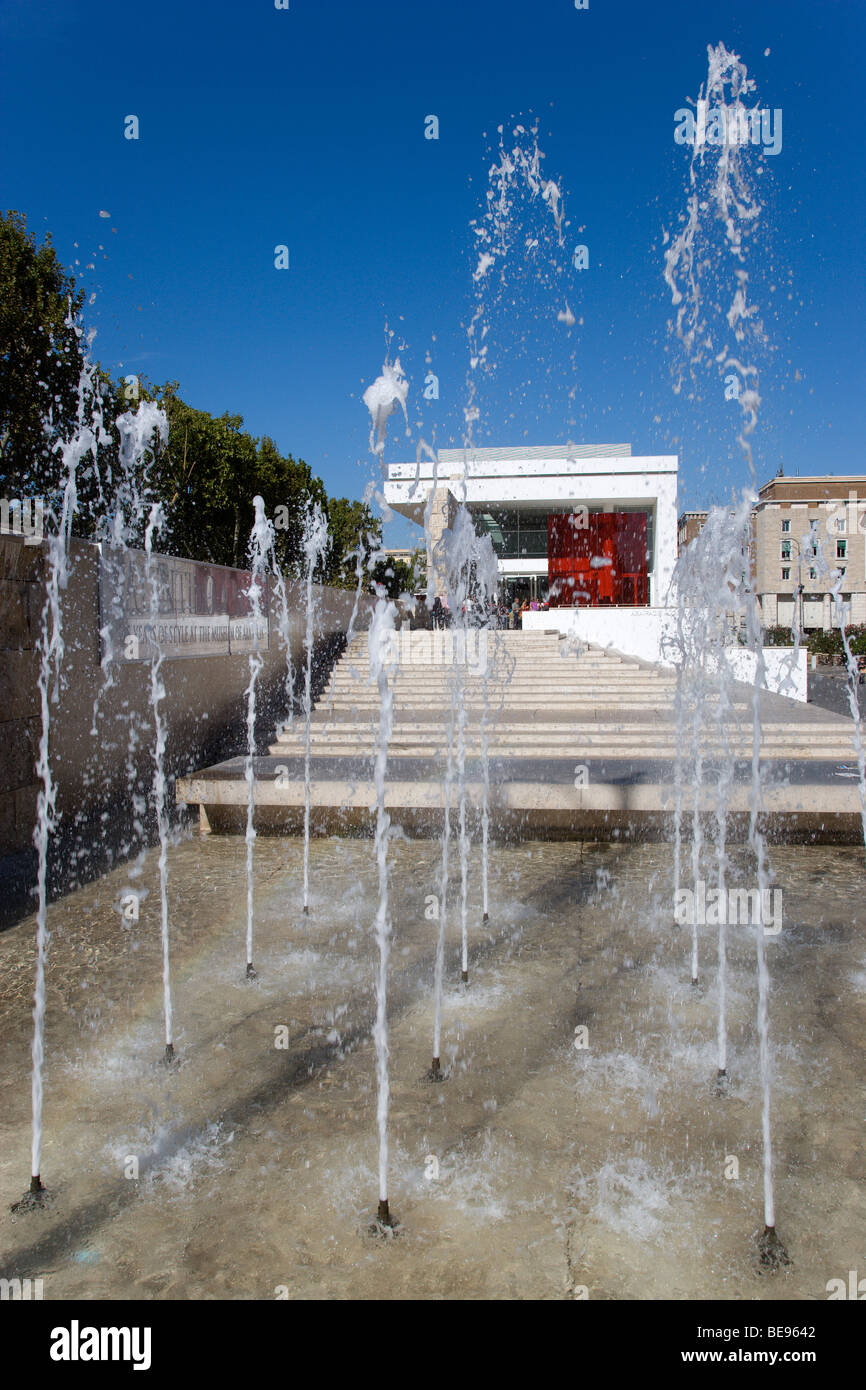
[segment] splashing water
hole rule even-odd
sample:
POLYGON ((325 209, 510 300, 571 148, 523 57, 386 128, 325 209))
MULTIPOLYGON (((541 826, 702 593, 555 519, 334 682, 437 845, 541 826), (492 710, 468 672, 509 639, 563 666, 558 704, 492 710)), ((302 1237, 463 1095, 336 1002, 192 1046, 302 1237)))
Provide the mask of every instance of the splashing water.
MULTIPOLYGON (((726 651, 735 641, 748 599, 749 541, 752 495, 747 492, 737 509, 711 508, 703 529, 678 560, 675 577, 678 608, 677 629, 681 660, 678 665, 678 721, 685 703, 690 702, 695 713, 692 726, 695 785, 692 873, 694 891, 700 874, 701 829, 698 808, 706 790, 703 780, 705 761, 701 755, 701 740, 707 739, 707 760, 716 767, 715 800, 716 886, 720 903, 725 903, 727 820, 735 769, 728 731, 734 714, 733 679, 726 651)), ((727 1074, 727 917, 723 910, 718 921, 718 1075, 727 1074)), ((697 979, 697 920, 692 929, 692 981, 697 979)), ((682 734, 686 731, 678 725, 678 785, 681 789, 682 734)), ((680 870, 677 858, 679 846, 675 844, 675 875, 680 870)))
POLYGON ((684 128, 675 134, 678 143, 691 143, 686 210, 680 216, 681 230, 672 238, 665 230, 664 277, 677 311, 675 321, 669 325, 682 345, 683 357, 673 367, 674 391, 680 393, 686 368, 694 381, 697 368, 714 363, 720 374, 735 374, 737 395, 742 414, 739 442, 751 463, 749 438, 756 426, 760 404, 757 366, 741 358, 766 346, 767 336, 756 305, 749 303, 748 251, 758 232, 763 208, 757 197, 751 176, 751 164, 762 156, 748 148, 760 109, 747 107, 743 100, 757 88, 740 57, 722 44, 708 46, 708 74, 696 100, 696 116, 683 107, 684 128), (733 278, 729 278, 725 268, 733 261, 733 278))
MULTIPOLYGON (((101 418, 95 418, 92 426, 84 423, 88 399, 96 400, 94 367, 86 363, 80 376, 77 428, 72 439, 58 446, 62 464, 62 497, 59 517, 47 540, 47 583, 40 630, 38 687, 40 698, 41 727, 36 773, 40 783, 34 841, 38 857, 37 880, 37 955, 33 1017, 31 1101, 32 1109, 31 1192, 41 1192, 41 1156, 43 1125, 44 1024, 46 1007, 46 961, 50 935, 47 929, 47 867, 49 838, 57 828, 56 793, 50 758, 50 705, 59 699, 65 649, 61 594, 67 587, 69 575, 69 548, 73 516, 77 508, 77 472, 82 459, 90 452, 95 466, 97 446, 102 435, 101 418)), ((71 307, 67 325, 71 324, 71 307)))
POLYGON ((277 624, 280 642, 285 654, 286 666, 284 678, 284 690, 286 705, 286 718, 279 731, 286 729, 291 730, 294 722, 294 671, 291 653, 291 626, 285 577, 277 560, 275 551, 272 547, 271 558, 274 581, 274 593, 277 624))
MULTIPOLYGON (((570 330, 576 320, 567 303, 562 308, 565 236, 564 204, 560 184, 544 177, 542 167, 545 156, 538 143, 538 122, 529 128, 519 123, 512 128, 512 146, 506 147, 503 125, 498 127, 498 150, 488 171, 484 213, 471 222, 477 258, 473 278, 475 305, 467 330, 469 366, 464 414, 466 429, 464 444, 470 445, 480 412, 477 401, 480 376, 494 374, 498 366, 490 356, 490 336, 497 310, 507 303, 509 320, 513 317, 514 275, 527 271, 532 274, 532 294, 525 309, 538 313, 537 304, 546 297, 552 306, 540 310, 547 320, 570 330)), ((522 350, 531 357, 529 345, 524 341, 522 350)), ((541 361, 545 354, 535 354, 541 361)))
POLYGON ((262 496, 253 498, 254 520, 248 549, 251 572, 250 584, 246 593, 249 600, 253 631, 253 648, 249 655, 249 683, 245 692, 247 703, 247 750, 245 773, 248 791, 246 836, 247 908, 246 952, 246 972, 248 977, 253 977, 253 908, 254 904, 253 851, 256 835, 254 824, 255 777, 254 770, 256 702, 256 684, 263 665, 259 644, 259 629, 263 614, 262 598, 267 592, 267 566, 269 557, 273 557, 274 527, 266 516, 262 496))
POLYGON ((159 711, 166 692, 160 675, 164 656, 158 633, 160 606, 159 576, 153 561, 153 539, 164 528, 165 520, 161 503, 151 507, 145 535, 146 577, 150 592, 151 696, 155 733, 153 756, 154 772, 152 796, 157 818, 159 842, 160 917, 163 964, 163 988, 165 1047, 165 1060, 170 1062, 174 1058, 168 902, 167 890, 169 825, 166 804, 166 782, 164 764, 166 741, 166 725, 159 711))
MULTIPOLYGON (((366 573, 366 564, 374 547, 372 536, 360 539, 357 547, 347 558, 354 559, 356 583, 353 605, 346 633, 344 651, 350 651, 358 620, 366 573)), ((333 719, 336 688, 336 667, 331 685, 331 696, 329 706, 329 722, 333 719)), ((373 484, 369 482, 365 490, 364 503, 368 504, 373 493, 373 484)))
POLYGON ((409 386, 403 372, 398 357, 393 364, 386 362, 383 366, 381 375, 366 389, 362 398, 371 415, 370 450, 380 456, 383 454, 388 420, 398 406, 403 410, 404 419, 408 420, 406 404, 409 386))
POLYGON ((447 739, 447 754, 443 796, 444 814, 439 880, 437 937, 434 964, 434 1004, 433 1057, 430 1076, 437 1081, 440 1076, 442 1012, 445 944, 447 925, 447 896, 449 876, 450 832, 452 793, 454 775, 454 741, 457 713, 457 689, 456 680, 451 680, 450 716, 447 739))
MULTIPOLYGON (((756 655, 755 672, 752 696, 753 726, 749 831, 749 842, 755 855, 758 887, 763 902, 769 892, 770 880, 765 838, 757 826, 761 806, 760 747, 761 736, 760 693, 766 682, 766 670, 763 652, 761 615, 754 585, 750 583, 745 594, 745 616, 748 641, 756 655)), ((769 974, 767 968, 762 914, 757 914, 759 919, 755 926, 758 991, 757 1021, 759 1040, 759 1059, 762 1095, 763 1178, 765 1234, 775 1233, 775 1218, 771 1116, 772 1068, 769 1020, 769 974)))
MULTIPOLYGON (((388 1120, 390 1089, 387 1008, 388 965, 391 931, 388 896, 388 846, 390 819, 385 810, 385 792, 389 746, 393 725, 393 682, 396 672, 397 651, 393 639, 396 605, 386 598, 380 585, 368 636, 370 681, 378 686, 379 714, 374 771, 377 805, 375 839, 378 882, 378 904, 375 921, 378 958, 376 981, 376 1018, 373 1032, 376 1051, 377 1088, 377 1121, 379 1144, 379 1200, 377 1218, 379 1229, 387 1229, 393 1225, 388 1202, 388 1120)), ((405 416, 408 388, 397 361, 392 370, 386 362, 380 377, 365 391, 363 399, 372 417, 371 449, 383 464, 387 421, 399 400, 405 416)))
POLYGON ((126 601, 126 571, 122 563, 123 557, 136 538, 141 522, 148 513, 152 500, 149 474, 155 439, 164 444, 168 438, 168 422, 164 411, 155 402, 141 401, 136 411, 127 411, 114 421, 120 438, 119 453, 120 476, 111 504, 106 510, 97 528, 102 562, 112 573, 111 596, 112 620, 108 619, 99 631, 104 653, 101 659, 102 681, 94 700, 91 736, 98 737, 98 719, 101 702, 115 683, 118 654, 114 651, 113 634, 122 622, 126 601))
POLYGON ((379 954, 376 981, 376 1019, 374 1027, 377 1067, 377 1118, 379 1142, 379 1191, 380 1217, 388 1218, 388 1169, 389 1051, 387 1013, 387 985, 391 930, 388 894, 388 838, 390 819, 385 810, 385 792, 388 752, 393 720, 393 697, 394 649, 389 636, 394 632, 395 604, 380 596, 372 618, 369 638, 370 680, 378 686, 380 706, 374 773, 377 808, 375 846, 378 874, 378 904, 375 922, 375 932, 379 954))
POLYGON ((306 915, 309 911, 309 863, 311 796, 310 775, 312 699, 312 678, 316 609, 313 580, 315 570, 327 551, 328 541, 327 523, 319 503, 310 501, 307 507, 304 521, 303 544, 305 559, 306 607, 304 709, 305 727, 305 792, 303 882, 303 910, 306 915))
POLYGON ((469 511, 461 505, 447 544, 449 605, 453 615, 453 630, 457 639, 453 644, 453 680, 455 689, 457 734, 456 765, 458 789, 458 837, 460 872, 461 976, 465 983, 468 979, 468 848, 466 790, 466 730, 467 720, 466 697, 468 608, 470 598, 470 560, 475 533, 469 511))
MULTIPOLYGON (((461 503, 450 534, 446 534, 446 552, 448 595, 455 631, 452 677, 456 712, 459 849, 461 880, 461 971, 464 982, 468 979, 468 865, 469 839, 467 823, 466 753, 467 717, 467 677, 471 663, 487 670, 489 610, 498 585, 498 563, 490 537, 476 535, 471 514, 466 506, 461 503)), ((484 771, 484 784, 489 788, 489 764, 484 771)), ((483 892, 485 914, 487 910, 487 886, 485 881, 483 892)), ((482 758, 486 751, 486 738, 482 735, 482 758)))

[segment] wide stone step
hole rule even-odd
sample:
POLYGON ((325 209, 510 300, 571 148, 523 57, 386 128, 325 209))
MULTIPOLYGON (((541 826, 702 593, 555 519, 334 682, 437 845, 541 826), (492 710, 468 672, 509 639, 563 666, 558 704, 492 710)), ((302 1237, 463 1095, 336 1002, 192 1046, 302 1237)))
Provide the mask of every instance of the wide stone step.
MULTIPOLYGON (((587 743, 564 750, 553 747, 526 747, 518 744, 490 747, 488 751, 490 759, 537 760, 541 758, 573 758, 575 766, 589 758, 620 761, 626 764, 648 760, 672 763, 674 759, 669 749, 645 743, 617 747, 587 743)), ((814 749, 793 749, 784 745, 761 745, 761 760, 832 763, 849 761, 852 756, 851 751, 838 748, 814 749)), ((389 746, 389 755, 437 762, 441 765, 447 754, 447 744, 414 743, 392 740, 389 746)), ((353 744, 321 745, 310 750, 316 756, 346 757, 351 760, 375 758, 375 744, 353 744)), ((751 759, 751 747, 731 750, 735 760, 746 764, 751 759)), ((482 757, 480 748, 466 744, 465 759, 477 761, 482 757)), ((286 758, 299 755, 297 751, 275 748, 271 750, 272 756, 286 758)))
MULTIPOLYGON (((640 683, 664 682, 673 686, 677 678, 664 672, 640 672, 624 667, 616 667, 592 669, 569 666, 562 663, 555 665, 531 664, 514 669, 477 661, 470 661, 455 667, 442 663, 406 663, 395 668, 397 679, 410 679, 414 677, 452 679, 455 673, 462 673, 465 679, 482 679, 486 671, 488 681, 495 680, 505 684, 534 679, 573 680, 586 683, 595 680, 640 683)), ((332 681, 365 683, 369 678, 369 667, 342 667, 333 673, 332 681)))
MULTIPOLYGON (((504 670, 524 671, 536 669, 555 670, 571 669, 577 671, 596 672, 613 671, 649 675, 658 673, 618 659, 594 661, 541 654, 537 658, 528 657, 513 660, 509 657, 488 648, 487 653, 480 652, 485 658, 488 669, 500 667, 504 670)), ((454 660, 449 656, 415 650, 396 654, 401 669, 436 667, 453 670, 454 660)), ((364 653, 350 658, 341 657, 336 666, 335 671, 368 669, 369 665, 369 654, 364 653)), ((478 649, 469 647, 470 660, 477 660, 478 649)), ((675 679, 675 673, 671 671, 657 674, 668 674, 675 679)), ((465 659, 457 664, 466 664, 465 659)))
MULTIPOLYGON (((487 745, 491 755, 522 757, 595 755, 639 758, 675 758, 677 742, 668 738, 642 735, 633 730, 617 734, 577 733, 552 737, 526 736, 525 730, 511 736, 489 736, 487 745)), ((764 755, 808 759, 850 761, 855 753, 851 737, 804 739, 795 734, 780 734, 761 738, 761 748, 764 755)), ((358 756, 372 753, 376 745, 376 733, 369 728, 352 733, 332 731, 311 734, 311 748, 358 756)), ((396 729, 391 735, 390 747, 423 758, 434 756, 449 744, 447 732, 440 727, 420 732, 396 729)), ((269 749, 274 756, 295 756, 304 751, 304 738, 282 738, 269 749)), ((730 737, 726 747, 739 760, 751 757, 752 742, 750 737, 730 737)), ((723 756, 726 746, 718 741, 708 741, 701 746, 704 757, 723 756)), ((466 732, 466 756, 480 756, 481 743, 476 734, 466 732)))
MULTIPOLYGON (((488 692, 509 697, 516 697, 554 689, 562 694, 589 695, 600 701, 608 691, 613 695, 631 692, 636 695, 644 693, 673 695, 674 687, 663 681, 639 683, 631 681, 612 681, 608 678, 591 681, 569 681, 539 678, 534 680, 507 683, 492 681, 486 682, 488 692)), ((420 676, 409 679, 401 679, 391 687, 398 701, 433 691, 451 691, 452 682, 441 678, 420 676)), ((363 695, 365 691, 377 692, 377 687, 368 681, 336 683, 323 699, 338 695, 345 698, 363 695)), ((461 683, 466 696, 483 697, 485 682, 479 677, 472 677, 461 683)))
MULTIPOLYGON (((537 694, 520 700, 510 700, 506 707, 492 699, 485 704, 482 698, 464 700, 463 708, 479 717, 487 709, 490 721, 494 721, 499 714, 537 712, 542 719, 549 713, 564 716, 572 714, 576 717, 589 717, 594 702, 590 699, 576 700, 570 696, 547 693, 542 700, 537 694)), ((377 702, 358 700, 343 700, 324 707, 321 712, 326 716, 351 717, 355 713, 378 718, 380 707, 377 702)), ((433 697, 400 702, 400 717, 450 711, 451 703, 446 692, 439 700, 433 697)), ((663 699, 647 697, 616 700, 618 712, 628 710, 657 712, 666 716, 671 714, 671 704, 663 699)))
MULTIPOLYGON (((661 682, 674 686, 677 680, 674 675, 659 671, 642 672, 625 667, 591 669, 569 666, 563 663, 546 666, 542 664, 531 664, 513 669, 470 660, 456 667, 443 663, 430 663, 414 662, 402 664, 396 668, 396 678, 401 681, 417 678, 451 680, 456 673, 462 673, 465 680, 481 680, 486 670, 488 682, 494 680, 507 685, 534 679, 548 679, 586 683, 597 681, 629 682, 639 684, 661 682)), ((337 668, 331 682, 364 683, 369 679, 369 667, 355 667, 337 668)))
MULTIPOLYGON (((590 725, 549 730, 532 724, 519 724, 504 729, 492 726, 488 732, 489 741, 562 742, 569 739, 634 742, 641 738, 675 748, 678 742, 676 734, 654 725, 647 727, 643 725, 621 726, 611 729, 590 725)), ((853 734, 842 731, 822 733, 801 731, 798 727, 785 730, 769 730, 762 733, 762 742, 781 742, 804 747, 844 744, 854 747, 853 734)), ((376 736, 376 724, 366 721, 349 725, 340 723, 311 725, 311 739, 336 738, 350 739, 361 736, 376 736)), ((417 738, 446 736, 448 726, 439 720, 421 724, 397 724, 391 736, 417 738)), ((275 742, 282 745, 304 743, 304 731, 296 730, 280 734, 275 742)), ((752 737, 750 730, 730 731, 727 736, 729 743, 751 743, 752 737)), ((709 736, 701 741, 701 747, 724 747, 724 739, 709 736)), ((481 736, 477 726, 469 726, 466 735, 478 741, 481 736)))
MULTIPOLYGON (((606 729, 592 725, 549 730, 537 725, 520 724, 504 729, 492 726, 488 732, 489 742, 520 741, 526 743, 561 743, 569 740, 617 742, 636 742, 642 739, 675 748, 678 742, 677 735, 657 726, 636 725, 606 729)), ((804 748, 845 744, 850 750, 854 745, 853 734, 841 731, 805 732, 796 727, 782 730, 765 730, 762 734, 761 743, 780 742, 804 748)), ((317 741, 329 738, 373 737, 377 731, 370 721, 349 726, 337 723, 311 726, 311 739, 317 741)), ((391 737, 432 738, 446 736, 448 727, 440 721, 431 721, 422 725, 395 725, 391 737)), ((726 735, 729 745, 752 742, 751 730, 732 730, 726 735)), ((306 735, 298 730, 281 734, 276 741, 279 745, 302 744, 306 735)), ((701 747, 724 747, 725 740, 715 735, 701 739, 701 747)), ((480 738, 480 730, 469 728, 466 734, 477 742, 480 738)))
MULTIPOLYGON (((638 663, 631 662, 617 654, 583 652, 579 655, 557 647, 540 647, 524 649, 503 646, 492 640, 487 641, 487 650, 490 655, 518 663, 527 663, 540 659, 550 661, 565 661, 595 666, 628 665, 640 670, 638 663)), ((364 647, 347 649, 340 657, 338 661, 365 661, 369 659, 369 650, 365 643, 364 647)), ((436 644, 417 643, 413 641, 408 648, 413 653, 423 653, 427 650, 437 650, 436 644)), ((450 644, 445 643, 438 650, 450 650, 450 644)), ((397 647, 398 655, 402 648, 402 644, 398 639, 397 647)))
MULTIPOLYGON (((658 736, 678 738, 677 724, 671 719, 653 722, 610 718, 604 719, 547 719, 532 722, 522 719, 510 719, 505 715, 490 721, 490 731, 531 735, 536 731, 539 736, 652 731, 658 736)), ((824 720, 813 722, 777 720, 764 720, 762 731, 764 737, 785 735, 809 741, 831 737, 853 737, 853 725, 847 720, 824 720)), ((392 728, 417 732, 450 726, 450 712, 444 712, 431 719, 411 719, 398 714, 394 720, 392 728)), ((343 728, 350 731, 372 727, 370 720, 331 720, 326 711, 314 711, 311 723, 312 730, 343 728)), ((738 734, 752 738, 751 722, 732 720, 723 725, 726 735, 738 734)), ((300 736, 306 724, 300 715, 284 733, 300 736)), ((717 725, 705 728, 705 735, 711 730, 715 736, 717 725)), ((690 736, 687 727, 683 732, 687 740, 690 736)))

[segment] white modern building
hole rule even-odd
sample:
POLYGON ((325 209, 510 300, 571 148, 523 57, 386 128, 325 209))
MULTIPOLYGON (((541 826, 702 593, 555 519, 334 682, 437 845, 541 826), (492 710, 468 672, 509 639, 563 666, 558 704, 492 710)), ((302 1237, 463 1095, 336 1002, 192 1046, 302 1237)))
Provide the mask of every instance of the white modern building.
MULTIPOLYGON (((640 589, 640 607, 659 608, 665 606, 677 553, 677 456, 632 456, 631 445, 619 445, 452 449, 440 451, 438 460, 389 464, 384 496, 390 508, 422 526, 430 504, 430 533, 428 537, 428 573, 436 585, 437 551, 444 529, 450 526, 461 502, 467 506, 479 532, 488 532, 496 549, 505 595, 546 600, 553 576, 549 553, 550 517, 572 516, 581 508, 591 517, 607 514, 646 516, 646 586, 640 589)), ((577 597, 575 607, 620 606, 615 595, 583 595, 577 597)), ((634 588, 629 590, 629 607, 636 606, 634 588)))

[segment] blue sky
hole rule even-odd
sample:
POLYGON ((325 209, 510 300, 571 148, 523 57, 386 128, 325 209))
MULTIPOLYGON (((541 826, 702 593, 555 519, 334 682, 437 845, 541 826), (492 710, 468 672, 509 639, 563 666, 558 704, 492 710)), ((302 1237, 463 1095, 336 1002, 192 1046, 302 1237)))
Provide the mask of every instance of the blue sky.
MULTIPOLYGON (((265 0, 123 4, 4 0, 0 13, 1 202, 24 212, 37 234, 50 228, 58 251, 96 300, 87 310, 98 359, 110 370, 178 380, 185 400, 204 409, 240 413, 250 431, 307 460, 332 494, 360 496, 373 471, 362 391, 381 370, 388 326, 410 380, 411 439, 393 429, 385 457, 412 458, 419 433, 445 447, 461 444, 474 257, 470 220, 479 214, 495 127, 538 118, 546 175, 558 179, 565 195, 566 241, 590 246, 590 270, 568 272, 562 290, 579 322, 567 333, 546 290, 518 277, 515 308, 497 317, 491 350, 500 372, 481 394, 477 442, 498 444, 631 441, 634 452, 681 454, 681 508, 725 500, 750 476, 737 440, 740 407, 724 399, 718 378, 705 377, 691 400, 672 391, 668 362, 670 297, 662 275, 662 231, 677 229, 689 152, 673 142, 674 115, 706 78, 707 44, 722 41, 745 60, 762 106, 783 110, 783 150, 766 162, 761 260, 750 268, 771 347, 761 373, 762 409, 752 444, 759 483, 777 472, 862 472, 866 353, 862 248, 866 193, 862 106, 866 5, 845 0, 755 0, 706 6, 677 1, 595 0, 582 12, 569 0, 291 1, 288 12, 265 0), (427 352, 441 384, 439 401, 421 400, 427 352), (274 269, 276 244, 289 245, 290 270, 274 269), (127 114, 140 118, 140 139, 123 139, 127 114), (424 119, 439 116, 440 139, 424 140, 424 119)), ((400 520, 388 528, 389 542, 400 545, 414 530, 400 520)))

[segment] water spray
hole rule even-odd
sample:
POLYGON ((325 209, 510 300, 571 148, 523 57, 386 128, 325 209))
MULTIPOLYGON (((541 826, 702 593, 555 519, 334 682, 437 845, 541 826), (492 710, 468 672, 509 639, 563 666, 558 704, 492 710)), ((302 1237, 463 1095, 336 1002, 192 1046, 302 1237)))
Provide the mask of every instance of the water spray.
POLYGON ((159 840, 160 917, 163 964, 163 991, 165 1042, 164 1062, 169 1065, 174 1059, 169 934, 169 919, 167 889, 169 827, 168 823, 165 769, 166 726, 159 707, 167 694, 160 674, 164 657, 162 646, 157 637, 157 626, 160 609, 160 596, 158 578, 153 562, 153 539, 166 524, 161 504, 155 503, 151 508, 145 535, 146 576, 150 592, 151 700, 154 721, 155 739, 153 754, 154 772, 152 795, 156 811, 159 840))
MULTIPOLYGON (((383 587, 378 585, 378 596, 368 635, 370 682, 378 685, 379 715, 374 772, 376 795, 375 849, 378 872, 379 901, 375 921, 378 961, 376 980, 376 1015, 373 1032, 376 1055, 377 1087, 377 1119, 379 1143, 379 1196, 377 1222, 377 1231, 392 1233, 396 1223, 390 1211, 388 1197, 388 1117, 390 1093, 387 1006, 388 963, 392 930, 389 909, 388 884, 388 847, 390 820, 385 808, 385 791, 389 744, 393 726, 393 690, 397 660, 394 625, 397 608, 386 596, 383 587)), ((371 416, 371 448, 382 465, 388 419, 400 403, 405 417, 408 386, 398 360, 394 364, 384 363, 381 374, 365 392, 363 398, 371 416)))
POLYGON ((274 527, 266 516, 263 498, 257 495, 253 500, 254 520, 248 549, 252 574, 247 595, 250 605, 253 634, 253 644, 249 659, 249 683, 245 693, 247 701, 247 753, 245 763, 245 775, 248 791, 247 804, 246 847, 247 899, 246 967, 245 978, 251 980, 257 978, 253 963, 254 885, 253 878, 253 852, 256 836, 254 821, 255 793, 254 758, 255 750, 256 688, 258 677, 264 664, 259 645, 259 627, 263 617, 262 596, 267 601, 266 565, 269 555, 273 557, 274 527))
POLYGON ((310 764, 311 754, 312 676, 315 623, 315 608, 313 588, 313 577, 316 566, 324 556, 328 543, 327 523, 319 503, 309 500, 305 514, 303 543, 306 565, 306 612, 304 704, 305 726, 305 744, 304 757, 305 779, 303 881, 303 915, 309 915, 309 862, 311 806, 310 764))

